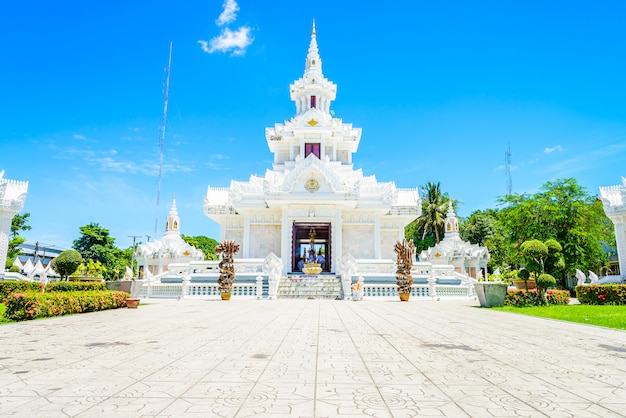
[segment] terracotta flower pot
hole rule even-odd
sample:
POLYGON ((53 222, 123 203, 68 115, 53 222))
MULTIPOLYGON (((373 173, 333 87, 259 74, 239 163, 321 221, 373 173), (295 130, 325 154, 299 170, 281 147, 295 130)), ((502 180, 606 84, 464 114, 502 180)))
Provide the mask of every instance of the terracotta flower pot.
POLYGON ((126 301, 127 308, 131 308, 136 309, 138 306, 140 302, 140 299, 138 298, 127 298, 126 301))
POLYGON ((230 300, 231 296, 231 292, 222 292, 221 295, 221 300, 230 300))
POLYGON ((400 293, 399 296, 401 301, 408 301, 410 297, 410 293, 400 293))

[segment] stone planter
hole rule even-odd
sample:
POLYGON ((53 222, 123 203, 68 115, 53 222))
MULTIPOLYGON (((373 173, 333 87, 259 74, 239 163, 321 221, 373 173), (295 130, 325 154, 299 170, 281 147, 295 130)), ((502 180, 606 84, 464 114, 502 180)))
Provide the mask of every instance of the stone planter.
POLYGON ((119 281, 107 281, 106 286, 108 290, 123 291, 129 293, 131 298, 138 298, 142 287, 144 282, 139 280, 121 280, 119 281))
POLYGON ((478 282, 473 284, 481 306, 487 308, 503 306, 507 291, 508 286, 504 283, 486 282, 478 282))
POLYGON ((527 279, 526 284, 524 280, 513 280, 513 284, 517 289, 524 290, 528 289, 526 290, 536 289, 536 284, 535 280, 528 280, 527 279), (527 283, 527 288, 526 286, 527 283))

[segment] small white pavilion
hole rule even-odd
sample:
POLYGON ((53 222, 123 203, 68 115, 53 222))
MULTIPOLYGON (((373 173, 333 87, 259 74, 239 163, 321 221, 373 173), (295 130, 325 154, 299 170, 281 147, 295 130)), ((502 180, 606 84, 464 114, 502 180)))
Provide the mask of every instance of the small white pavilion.
POLYGON ((141 279, 144 274, 149 277, 167 271, 169 263, 188 263, 192 261, 200 261, 204 260, 204 255, 202 251, 190 245, 182 239, 180 229, 180 218, 177 211, 176 203, 176 199, 174 198, 168 215, 166 219, 165 230, 165 234, 161 239, 143 244, 137 245, 136 257, 141 279))
POLYGON ((626 177, 622 177, 622 185, 608 186, 599 188, 605 214, 614 223, 615 234, 620 272, 622 276, 626 276, 626 177))
POLYGON ((459 224, 451 202, 450 203, 444 224, 445 238, 434 246, 422 251, 419 255, 420 262, 430 262, 433 266, 440 265, 453 265, 456 272, 464 274, 476 279, 487 276, 487 264, 490 258, 488 248, 464 241, 460 238, 458 230, 459 224))
POLYGON ((214 188, 209 186, 204 202, 204 214, 220 225, 220 241, 233 240, 242 245, 238 258, 264 258, 273 253, 281 259, 284 273, 298 271, 298 259, 311 251, 311 237, 315 253, 325 255, 324 272, 338 272, 342 257, 349 256, 363 260, 395 260, 394 243, 404 238, 404 227, 421 215, 421 203, 417 189, 398 189, 393 182, 378 182, 374 176, 364 176, 361 169, 354 169, 352 159, 358 148, 362 131, 336 117, 330 108, 337 91, 336 85, 324 77, 316 37, 314 24, 303 75, 291 85, 289 91, 297 113, 289 120, 265 129, 265 135, 268 147, 273 156, 273 168, 267 170, 264 176, 251 176, 248 182, 232 181, 229 188, 214 188))

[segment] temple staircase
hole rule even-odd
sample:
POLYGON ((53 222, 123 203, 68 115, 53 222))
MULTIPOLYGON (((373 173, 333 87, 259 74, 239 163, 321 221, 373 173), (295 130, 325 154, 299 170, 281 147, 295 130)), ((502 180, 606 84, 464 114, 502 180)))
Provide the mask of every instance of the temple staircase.
POLYGON ((307 275, 291 274, 287 275, 283 275, 278 286, 277 294, 277 298, 308 299, 343 299, 343 294, 341 282, 341 278, 334 274, 307 275))

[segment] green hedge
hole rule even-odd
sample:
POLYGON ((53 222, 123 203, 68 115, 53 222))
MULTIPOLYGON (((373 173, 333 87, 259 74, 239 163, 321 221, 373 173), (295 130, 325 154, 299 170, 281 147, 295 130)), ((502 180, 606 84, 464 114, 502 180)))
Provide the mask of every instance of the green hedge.
MULTIPOLYGON (((508 290, 504 301, 505 306, 515 306, 519 307, 536 306, 542 305, 540 298, 536 289, 527 290, 523 289, 517 289, 513 290, 508 290)), ((547 299, 549 305, 565 305, 569 304, 570 298, 569 291, 565 290, 548 289, 546 292, 547 299)))
POLYGON ((58 291, 62 292, 71 291, 94 291, 101 290, 99 291, 107 290, 106 283, 102 282, 91 282, 69 281, 59 281, 57 282, 51 282, 46 285, 46 291, 58 291))
POLYGON ((16 292, 3 299, 6 309, 4 317, 11 320, 18 321, 95 311, 125 307, 128 293, 119 291, 89 291, 59 292, 29 292, 16 292))
POLYGON ((9 295, 16 292, 41 291, 44 287, 43 283, 34 281, 32 282, 26 281, 10 280, 5 281, 0 281, 0 300, 4 299, 9 295))
POLYGON ((589 285, 580 285, 576 286, 576 294, 578 299, 581 304, 600 305, 626 305, 626 284, 591 284, 589 285))

